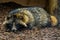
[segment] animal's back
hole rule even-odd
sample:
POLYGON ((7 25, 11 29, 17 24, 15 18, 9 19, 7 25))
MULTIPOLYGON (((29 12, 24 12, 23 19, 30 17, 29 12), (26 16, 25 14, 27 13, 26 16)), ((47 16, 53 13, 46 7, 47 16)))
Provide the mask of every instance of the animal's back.
POLYGON ((28 8, 24 7, 26 8, 19 8, 20 12, 22 10, 26 10, 30 12, 31 13, 27 13, 29 16, 30 17, 32 18, 33 16, 33 19, 28 19, 30 20, 34 20, 31 22, 35 25, 42 26, 46 26, 48 23, 50 19, 50 15, 42 8, 38 7, 26 7, 28 8), (32 15, 32 16, 31 17, 31 15, 32 15))

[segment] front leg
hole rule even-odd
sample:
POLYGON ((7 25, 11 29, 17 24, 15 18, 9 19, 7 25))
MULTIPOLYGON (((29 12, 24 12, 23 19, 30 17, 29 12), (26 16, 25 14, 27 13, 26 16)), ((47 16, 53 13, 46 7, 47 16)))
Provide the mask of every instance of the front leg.
POLYGON ((33 30, 34 24, 32 23, 28 23, 27 25, 28 27, 27 28, 31 30, 32 28, 33 30))

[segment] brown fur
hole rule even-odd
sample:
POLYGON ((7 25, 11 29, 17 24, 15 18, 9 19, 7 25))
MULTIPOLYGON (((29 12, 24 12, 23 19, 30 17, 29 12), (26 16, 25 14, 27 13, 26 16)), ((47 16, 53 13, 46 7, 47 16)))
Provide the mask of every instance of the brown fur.
POLYGON ((23 18, 23 20, 21 20, 25 23, 28 23, 32 21, 34 21, 34 19, 32 15, 29 11, 25 10, 21 10, 24 12, 18 13, 16 15, 17 17, 21 17, 22 16, 23 18), (22 14, 23 14, 24 15, 22 15, 22 14))

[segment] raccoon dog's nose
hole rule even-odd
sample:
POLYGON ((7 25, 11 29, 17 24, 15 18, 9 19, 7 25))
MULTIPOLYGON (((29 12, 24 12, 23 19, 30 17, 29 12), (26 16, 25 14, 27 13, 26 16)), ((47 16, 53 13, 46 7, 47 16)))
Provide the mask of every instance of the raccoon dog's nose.
POLYGON ((16 32, 16 30, 12 30, 12 32, 16 32))

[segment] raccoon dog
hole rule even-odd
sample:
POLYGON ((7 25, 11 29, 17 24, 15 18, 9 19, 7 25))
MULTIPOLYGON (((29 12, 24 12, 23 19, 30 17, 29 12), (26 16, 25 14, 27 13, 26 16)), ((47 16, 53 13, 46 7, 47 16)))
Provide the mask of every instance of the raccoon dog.
POLYGON ((49 26, 47 27, 52 26, 56 26, 58 22, 56 17, 47 13, 43 8, 37 7, 26 7, 28 8, 24 7, 26 8, 21 8, 15 9, 9 12, 9 15, 5 17, 5 22, 4 20, 3 25, 7 26, 7 29, 10 30, 16 30, 20 29, 24 27, 31 29, 35 26, 38 27, 45 27, 49 26))

